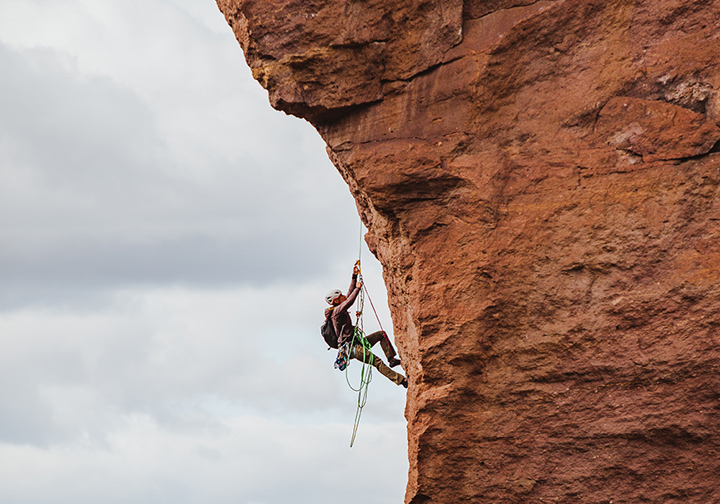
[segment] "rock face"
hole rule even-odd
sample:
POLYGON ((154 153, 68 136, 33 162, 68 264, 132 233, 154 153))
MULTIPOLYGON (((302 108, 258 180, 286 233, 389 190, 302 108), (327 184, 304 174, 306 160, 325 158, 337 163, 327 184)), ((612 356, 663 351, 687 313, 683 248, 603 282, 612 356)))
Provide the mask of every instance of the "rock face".
POLYGON ((254 76, 268 90, 272 106, 310 120, 326 140, 330 157, 350 187, 369 232, 366 239, 384 267, 398 346, 410 378, 407 409, 410 467, 406 503, 720 503, 720 135, 720 1, 703 0, 217 0, 244 51, 254 76))

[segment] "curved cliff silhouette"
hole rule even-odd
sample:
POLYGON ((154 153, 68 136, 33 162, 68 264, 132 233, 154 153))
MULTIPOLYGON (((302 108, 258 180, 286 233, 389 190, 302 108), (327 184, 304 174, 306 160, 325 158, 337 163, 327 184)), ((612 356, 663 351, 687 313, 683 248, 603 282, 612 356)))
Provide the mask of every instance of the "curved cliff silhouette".
POLYGON ((257 80, 267 89, 273 107, 309 120, 326 140, 330 158, 350 187, 368 232, 366 240, 383 265, 399 351, 410 379, 407 408, 410 467, 406 503, 707 503, 720 501, 720 191, 720 3, 707 0, 344 0, 218 0, 257 80))

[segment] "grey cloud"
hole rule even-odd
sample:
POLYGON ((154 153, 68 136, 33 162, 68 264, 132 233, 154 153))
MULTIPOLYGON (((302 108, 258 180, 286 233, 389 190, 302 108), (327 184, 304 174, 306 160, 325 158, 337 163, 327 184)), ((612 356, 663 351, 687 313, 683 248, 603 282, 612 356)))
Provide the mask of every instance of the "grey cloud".
MULTIPOLYGON (((294 233, 282 236, 261 234, 250 239, 222 239, 205 236, 185 236, 156 243, 94 243, 90 241, 52 243, 50 248, 40 255, 30 253, 4 257, 0 265, 0 273, 5 285, 0 288, 0 294, 23 284, 30 286, 57 285, 116 288, 126 285, 191 284, 201 286, 225 286, 242 284, 257 285, 283 282, 290 278, 299 281, 310 280, 325 268, 324 256, 313 252, 318 245, 311 240, 321 241, 324 237, 320 235, 314 236, 307 233, 294 233)), ((11 293, 6 293, 6 298, 11 297, 11 293)))
POLYGON ((4 77, 0 83, 0 131, 6 148, 21 167, 43 177, 38 181, 60 190, 70 184, 82 184, 84 190, 126 182, 128 178, 121 175, 123 171, 135 170, 140 174, 153 161, 146 156, 164 147, 153 126, 153 114, 128 90, 118 87, 109 78, 83 76, 74 71, 71 59, 50 49, 28 50, 21 53, 0 45, 0 63, 4 69, 4 77))
MULTIPOLYGON (((176 283, 202 285, 265 284, 291 279, 302 281, 322 273, 337 244, 357 241, 355 226, 343 226, 342 221, 357 222, 349 197, 340 205, 336 196, 304 182, 309 167, 318 160, 297 155, 300 145, 278 158, 281 149, 268 155, 274 166, 247 159, 229 159, 217 153, 202 152, 201 166, 189 166, 169 148, 155 126, 153 112, 136 96, 105 78, 87 77, 78 73, 63 55, 49 50, 16 52, 0 45, 0 66, 10 69, 0 83, 0 135, 7 183, 0 206, 0 226, 7 241, 0 253, 0 306, 10 307, 36 296, 39 301, 67 289, 69 298, 85 289, 110 289, 126 285, 176 283), (182 174, 201 170, 209 164, 222 179, 196 181, 182 174)), ((327 170, 331 170, 326 159, 321 159, 327 170)))
POLYGON ((11 393, 0 390, 0 396, 3 400, 0 404, 0 442, 15 444, 27 444, 46 447, 52 442, 65 437, 65 434, 54 425, 51 419, 52 409, 39 398, 36 390, 28 390, 15 384, 11 393))

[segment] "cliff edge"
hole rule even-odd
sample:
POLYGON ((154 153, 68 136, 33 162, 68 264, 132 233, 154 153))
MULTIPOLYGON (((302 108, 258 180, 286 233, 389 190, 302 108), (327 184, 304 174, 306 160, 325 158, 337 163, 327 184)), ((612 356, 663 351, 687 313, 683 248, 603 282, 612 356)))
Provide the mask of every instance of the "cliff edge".
POLYGON ((720 1, 706 0, 217 0, 243 49, 254 76, 267 89, 273 107, 309 120, 325 139, 331 159, 351 189, 368 232, 366 240, 383 265, 398 346, 410 379, 407 407, 410 467, 406 503, 720 503, 720 126, 720 1))

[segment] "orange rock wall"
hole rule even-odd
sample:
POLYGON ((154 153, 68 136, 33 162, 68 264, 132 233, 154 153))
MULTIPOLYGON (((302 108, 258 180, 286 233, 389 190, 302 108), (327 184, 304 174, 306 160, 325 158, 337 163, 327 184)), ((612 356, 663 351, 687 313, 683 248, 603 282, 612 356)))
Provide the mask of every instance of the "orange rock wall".
POLYGON ((330 157, 350 187, 369 232, 366 239, 384 266, 397 342, 410 379, 407 408, 410 467, 406 503, 720 503, 720 126, 720 2, 709 0, 217 0, 243 49, 253 74, 268 91, 273 106, 311 121, 327 142, 330 157))

